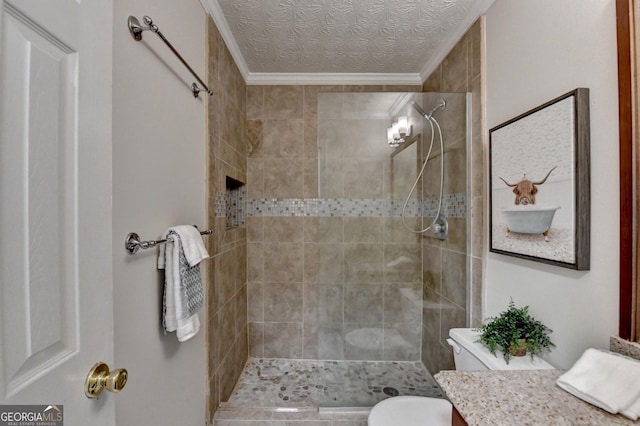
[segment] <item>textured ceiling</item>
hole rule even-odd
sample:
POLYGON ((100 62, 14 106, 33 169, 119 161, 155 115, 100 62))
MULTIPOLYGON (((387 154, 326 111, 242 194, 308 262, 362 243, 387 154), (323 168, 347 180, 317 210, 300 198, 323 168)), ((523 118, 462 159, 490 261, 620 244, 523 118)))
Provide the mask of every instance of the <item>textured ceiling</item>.
POLYGON ((442 55, 443 45, 449 50, 463 33, 488 6, 490 0, 239 0, 205 0, 208 9, 223 15, 213 18, 221 31, 231 50, 237 49, 247 73, 343 73, 418 74, 423 72, 431 57, 442 55), (484 9, 478 10, 479 2, 484 9))

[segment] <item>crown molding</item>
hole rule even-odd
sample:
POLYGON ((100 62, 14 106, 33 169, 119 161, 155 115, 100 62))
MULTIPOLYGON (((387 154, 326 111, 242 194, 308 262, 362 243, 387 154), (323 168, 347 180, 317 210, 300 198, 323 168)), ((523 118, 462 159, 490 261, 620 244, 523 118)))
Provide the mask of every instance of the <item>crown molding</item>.
POLYGON ((309 73, 250 73, 245 79, 247 85, 423 85, 419 73, 309 73))
POLYGON ((221 9, 217 1, 215 0, 199 0, 205 10, 211 17, 216 25, 231 55, 235 61, 241 74, 246 81, 250 72, 238 45, 233 35, 221 9))
POLYGON ((479 17, 485 14, 495 0, 477 0, 472 3, 471 8, 456 28, 451 32, 451 36, 443 43, 439 47, 435 54, 429 58, 421 70, 419 74, 422 81, 426 80, 440 63, 441 63, 479 17))

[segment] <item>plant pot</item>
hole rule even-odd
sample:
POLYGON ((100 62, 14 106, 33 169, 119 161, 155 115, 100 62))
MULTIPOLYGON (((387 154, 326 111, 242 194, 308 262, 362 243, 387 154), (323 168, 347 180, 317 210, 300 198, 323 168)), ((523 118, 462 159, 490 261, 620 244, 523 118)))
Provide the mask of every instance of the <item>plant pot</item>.
POLYGON ((512 343, 509 347, 509 353, 513 356, 518 357, 525 356, 527 352, 526 339, 520 339, 518 343, 519 344, 516 344, 512 343))

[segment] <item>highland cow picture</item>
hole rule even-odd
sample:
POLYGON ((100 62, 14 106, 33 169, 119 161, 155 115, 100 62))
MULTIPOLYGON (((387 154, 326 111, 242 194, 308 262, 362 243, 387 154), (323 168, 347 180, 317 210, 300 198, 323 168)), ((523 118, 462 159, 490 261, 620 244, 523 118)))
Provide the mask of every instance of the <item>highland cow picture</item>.
POLYGON ((580 270, 589 270, 589 229, 590 207, 589 180, 589 102, 588 89, 579 88, 514 118, 490 130, 490 251, 503 254, 580 270))

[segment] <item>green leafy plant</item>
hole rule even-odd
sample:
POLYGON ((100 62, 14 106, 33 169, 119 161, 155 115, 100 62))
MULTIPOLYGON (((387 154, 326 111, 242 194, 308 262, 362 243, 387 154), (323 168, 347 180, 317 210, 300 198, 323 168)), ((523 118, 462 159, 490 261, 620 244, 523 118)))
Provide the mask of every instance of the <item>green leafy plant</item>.
POLYGON ((496 349, 502 350, 504 359, 507 363, 518 349, 525 347, 533 360, 534 355, 539 355, 555 346, 548 336, 553 331, 531 316, 528 311, 529 307, 525 306, 520 308, 516 307, 512 299, 507 310, 494 317, 488 318, 486 323, 477 329, 481 334, 478 341, 486 345, 492 354, 496 356, 496 349))

